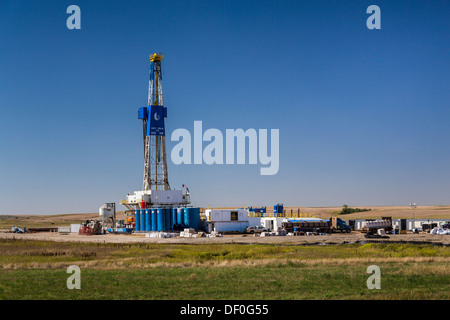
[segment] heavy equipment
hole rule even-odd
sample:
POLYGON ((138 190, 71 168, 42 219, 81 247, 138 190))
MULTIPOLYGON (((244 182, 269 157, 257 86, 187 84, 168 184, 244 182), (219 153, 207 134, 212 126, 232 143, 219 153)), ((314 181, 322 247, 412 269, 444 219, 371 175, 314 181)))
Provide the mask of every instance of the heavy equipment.
POLYGON ((103 229, 105 230, 109 228, 113 228, 116 227, 116 214, 115 203, 106 203, 100 207, 99 210, 99 214, 100 218, 99 221, 101 224, 103 229))
POLYGON ((98 235, 106 233, 106 230, 103 230, 101 223, 99 220, 88 220, 84 223, 82 223, 78 232, 79 235, 98 235))

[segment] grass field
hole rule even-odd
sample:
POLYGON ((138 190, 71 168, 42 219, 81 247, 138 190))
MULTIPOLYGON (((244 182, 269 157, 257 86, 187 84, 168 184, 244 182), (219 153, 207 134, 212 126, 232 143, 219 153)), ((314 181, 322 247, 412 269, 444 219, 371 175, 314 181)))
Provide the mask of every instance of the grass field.
POLYGON ((122 244, 89 244, 15 240, 2 240, 0 246, 0 299, 209 299, 450 299, 450 248, 443 246, 400 244, 381 244, 317 246, 216 244, 206 245, 122 244), (65 268, 74 264, 81 268, 81 290, 69 290, 66 286, 68 275, 65 268), (365 283, 370 275, 366 273, 367 267, 374 264, 381 268, 381 290, 368 290, 365 283))

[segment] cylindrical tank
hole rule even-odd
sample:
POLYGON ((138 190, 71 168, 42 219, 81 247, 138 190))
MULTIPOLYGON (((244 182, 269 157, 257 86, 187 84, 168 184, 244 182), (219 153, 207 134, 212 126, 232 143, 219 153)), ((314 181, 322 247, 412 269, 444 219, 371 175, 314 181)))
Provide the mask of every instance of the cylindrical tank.
POLYGON ((151 209, 151 231, 157 231, 157 209, 153 209, 155 208, 151 209))
POLYGON ((283 212, 283 205, 281 204, 276 204, 278 205, 274 205, 274 212, 275 216, 277 214, 282 214, 283 212))
POLYGON ((175 230, 175 225, 177 225, 177 208, 172 208, 171 211, 172 212, 171 227, 172 230, 175 230))
POLYGON ((145 231, 150 231, 152 230, 151 219, 151 209, 146 209, 145 212, 145 216, 146 224, 145 231))
POLYGON ((165 229, 163 230, 169 230, 173 229, 171 227, 171 208, 165 208, 165 229))
POLYGON ((198 208, 186 208, 187 212, 188 210, 189 226, 191 228, 193 228, 197 230, 199 229, 200 219, 199 213, 200 209, 198 208))
POLYGON ((110 218, 114 217, 114 212, 113 207, 112 207, 105 203, 105 204, 100 207, 99 209, 99 213, 100 217, 105 218, 112 217, 110 218))
POLYGON ((146 230, 146 226, 145 211, 146 210, 142 209, 140 211, 140 231, 144 231, 146 230))
POLYGON ((135 210, 135 231, 140 231, 140 210, 135 210))
POLYGON ((158 208, 157 211, 157 231, 164 231, 165 229, 165 209, 163 208, 158 208))
POLYGON ((177 223, 180 227, 184 225, 184 208, 180 207, 182 208, 177 208, 177 223))
POLYGON ((391 225, 390 221, 386 220, 380 220, 376 221, 367 221, 362 223, 362 227, 369 228, 383 228, 390 227, 391 225))
POLYGON ((189 209, 191 208, 184 208, 183 213, 183 223, 186 227, 190 227, 189 214, 189 209))

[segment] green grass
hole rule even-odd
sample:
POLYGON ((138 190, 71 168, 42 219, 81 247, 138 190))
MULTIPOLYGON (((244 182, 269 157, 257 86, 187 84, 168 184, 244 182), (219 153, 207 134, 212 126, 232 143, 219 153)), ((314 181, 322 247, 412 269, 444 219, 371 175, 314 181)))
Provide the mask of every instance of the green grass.
POLYGON ((367 266, 360 265, 326 266, 305 266, 301 264, 285 264, 283 265, 269 265, 256 268, 252 267, 236 267, 214 268, 203 267, 171 268, 153 268, 145 270, 134 269, 128 270, 81 270, 81 290, 70 290, 65 286, 68 275, 64 270, 3 270, 0 274, 0 297, 10 299, 199 299, 204 300, 215 299, 371 299, 450 299, 449 290, 450 283, 448 274, 398 274, 399 265, 381 264, 381 290, 369 290, 366 286, 367 277, 366 270, 367 266))
POLYGON ((356 244, 324 246, 218 244, 198 245, 62 243, 40 241, 2 240, 0 244, 0 299, 308 299, 450 299, 450 248, 430 245, 396 244, 356 244), (367 267, 373 263, 381 267, 381 290, 367 290, 366 281, 369 276, 366 272, 367 267), (69 290, 66 286, 68 275, 65 268, 73 263, 81 268, 81 290, 69 290))

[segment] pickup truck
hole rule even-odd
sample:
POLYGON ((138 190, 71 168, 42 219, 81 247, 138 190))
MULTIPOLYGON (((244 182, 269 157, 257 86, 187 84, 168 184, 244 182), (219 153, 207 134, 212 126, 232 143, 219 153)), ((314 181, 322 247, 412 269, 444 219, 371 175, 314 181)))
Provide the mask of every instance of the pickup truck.
POLYGON ((441 226, 441 227, 445 229, 449 229, 450 227, 450 222, 449 221, 447 222, 441 226))
POLYGON ((268 230, 269 229, 259 226, 255 226, 257 227, 248 227, 243 231, 246 233, 254 234, 256 233, 267 232, 268 230))

